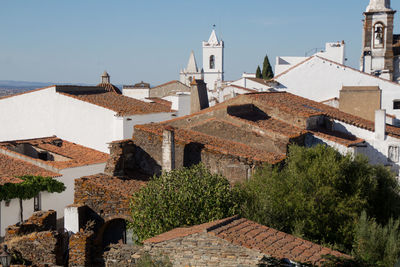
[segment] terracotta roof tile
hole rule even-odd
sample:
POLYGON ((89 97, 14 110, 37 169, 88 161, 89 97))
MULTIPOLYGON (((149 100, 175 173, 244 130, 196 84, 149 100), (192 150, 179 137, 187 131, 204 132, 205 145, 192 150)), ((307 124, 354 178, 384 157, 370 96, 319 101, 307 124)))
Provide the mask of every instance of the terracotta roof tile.
POLYGON ((147 182, 139 180, 131 179, 124 179, 119 177, 115 177, 104 174, 97 174, 95 175, 82 177, 81 179, 85 179, 88 182, 96 186, 96 187, 100 187, 114 194, 130 199, 134 193, 147 184, 147 182))
POLYGON ((97 87, 101 87, 105 89, 108 92, 112 92, 117 94, 122 95, 122 93, 119 88, 114 85, 110 83, 101 83, 97 85, 97 87))
POLYGON ((48 137, 46 138, 42 138, 23 140, 0 142, 0 149, 6 150, 10 153, 26 158, 33 162, 47 165, 59 170, 67 168, 96 164, 107 162, 109 156, 108 154, 92 149, 73 143, 54 137, 48 137), (46 161, 24 155, 15 151, 17 145, 28 144, 36 148, 50 152, 56 157, 61 156, 59 161, 46 161))
POLYGON ((287 258, 292 261, 304 263, 310 262, 319 266, 323 261, 323 255, 331 255, 349 258, 350 256, 341 253, 305 240, 256 223, 252 221, 235 216, 229 218, 217 221, 186 228, 177 228, 170 231, 144 241, 145 244, 158 243, 203 232, 218 237, 236 245, 245 247, 273 257, 279 259, 287 258))
POLYGON ((172 105, 172 102, 167 100, 161 99, 163 98, 153 97, 150 97, 145 99, 148 99, 156 103, 163 105, 171 110, 173 109, 171 109, 172 105))
MULTIPOLYGON (((283 161, 287 155, 278 153, 268 152, 262 149, 254 148, 244 144, 232 141, 209 135, 200 132, 194 131, 187 129, 181 129, 179 128, 175 130, 175 137, 176 141, 186 144, 191 143, 199 143, 204 145, 206 149, 219 153, 227 155, 233 155, 241 157, 248 160, 254 160, 262 162, 267 162, 271 164, 275 164, 283 161)), ((162 136, 163 127, 160 127, 165 124, 148 124, 144 125, 136 125, 135 128, 139 129, 156 134, 157 135, 162 136)))
POLYGON ((116 94, 111 92, 81 93, 66 93, 58 92, 61 94, 102 107, 116 112, 118 116, 126 116, 140 114, 145 114, 167 112, 171 112, 171 109, 164 105, 157 103, 148 103, 129 97, 122 95, 116 94))
POLYGON ((167 82, 156 86, 149 89, 155 89, 157 88, 166 86, 172 84, 179 84, 187 87, 189 91, 189 89, 191 88, 177 80, 173 80, 168 82, 167 82))
POLYGON ((345 146, 348 147, 363 143, 365 142, 365 140, 351 135, 336 131, 329 131, 325 129, 318 129, 310 132, 314 135, 334 142, 345 146))
POLYGON ((14 184, 18 184, 23 182, 23 180, 19 178, 15 177, 0 177, 0 185, 4 185, 8 183, 14 184))
POLYGON ((47 170, 25 161, 18 159, 2 154, 0 154, 0 183, 4 185, 3 181, 11 181, 17 176, 32 175, 36 176, 53 177, 57 177, 61 176, 60 174, 47 170))

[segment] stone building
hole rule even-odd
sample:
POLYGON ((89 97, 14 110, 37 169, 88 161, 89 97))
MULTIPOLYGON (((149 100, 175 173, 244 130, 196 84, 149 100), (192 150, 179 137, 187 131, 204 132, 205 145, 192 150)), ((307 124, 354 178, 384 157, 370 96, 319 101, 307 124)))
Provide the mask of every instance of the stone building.
POLYGON ((107 266, 134 266, 132 262, 138 255, 146 252, 156 257, 160 255, 166 255, 174 266, 290 266, 295 266, 300 263, 321 266, 324 262, 324 254, 340 258, 351 258, 349 256, 316 244, 236 216, 187 228, 177 228, 144 241, 144 247, 140 249, 133 247, 129 250, 120 248, 109 252, 104 255, 107 266), (132 261, 125 260, 127 258, 132 261))
POLYGON ((22 207, 23 218, 29 217, 35 211, 52 209, 56 211, 60 220, 64 215, 64 207, 73 203, 74 199, 74 179, 78 177, 95 174, 103 171, 108 158, 108 154, 75 144, 56 137, 47 137, 34 139, 0 142, 0 184, 3 185, 9 183, 20 183, 23 181, 16 176, 33 175, 51 177, 61 182, 66 186, 66 190, 61 193, 54 193, 42 192, 37 196, 32 199, 24 200, 21 207, 18 199, 11 199, 7 201, 1 201, 0 206, 0 236, 4 236, 5 232, 4 229, 10 225, 21 221, 20 214, 22 207))
POLYGON ((398 156, 392 154, 393 146, 398 146, 400 134, 397 128, 382 123, 384 118, 377 120, 377 126, 372 122, 356 116, 343 112, 338 109, 288 93, 266 92, 240 95, 215 106, 190 115, 164 122, 135 126, 135 133, 132 139, 113 142, 110 146, 111 160, 107 163, 106 172, 112 175, 125 175, 135 171, 139 171, 149 175, 158 174, 162 169, 164 158, 163 141, 164 131, 174 131, 174 164, 175 168, 187 166, 201 162, 213 172, 222 174, 233 183, 245 180, 250 178, 255 168, 265 163, 278 164, 286 158, 288 145, 293 143, 308 146, 312 146, 318 143, 324 143, 337 149, 344 154, 350 153, 354 154, 361 153, 367 155, 372 163, 380 163, 392 166, 396 171, 398 167, 398 156), (378 137, 380 132, 384 136, 378 137))

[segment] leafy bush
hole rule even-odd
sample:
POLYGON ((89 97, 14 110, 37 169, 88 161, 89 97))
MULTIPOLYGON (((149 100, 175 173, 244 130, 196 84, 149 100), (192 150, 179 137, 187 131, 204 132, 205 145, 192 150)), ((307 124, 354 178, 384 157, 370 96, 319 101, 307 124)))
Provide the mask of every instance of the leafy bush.
POLYGON ((242 195, 245 200, 241 210, 242 216, 288 233, 292 233, 318 243, 336 245, 336 248, 350 252, 352 248, 354 238, 355 226, 362 211, 366 210, 369 216, 376 218, 378 222, 385 223, 393 216, 398 216, 400 203, 399 194, 399 186, 393 173, 382 166, 371 166, 364 157, 343 156, 333 149, 322 145, 312 148, 307 148, 291 145, 286 163, 282 168, 267 166, 256 173, 252 179, 240 187, 242 195))
POLYGON ((400 255, 400 221, 396 220, 390 219, 387 225, 383 226, 379 225, 374 219, 369 219, 364 211, 363 212, 356 230, 356 233, 354 249, 354 253, 356 257, 372 266, 393 266, 398 262, 400 255))
POLYGON ((140 242, 143 240, 181 226, 190 226, 204 223, 232 216, 236 214, 239 206, 235 192, 225 178, 219 175, 213 175, 202 165, 197 165, 191 167, 162 173, 160 177, 154 177, 149 183, 133 196, 131 208, 132 212, 132 220, 130 226, 140 242))

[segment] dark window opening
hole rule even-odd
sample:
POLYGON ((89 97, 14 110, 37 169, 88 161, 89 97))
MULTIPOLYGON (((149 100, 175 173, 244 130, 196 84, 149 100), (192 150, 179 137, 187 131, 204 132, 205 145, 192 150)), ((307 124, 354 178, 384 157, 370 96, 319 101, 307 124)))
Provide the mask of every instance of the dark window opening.
POLYGON ((47 161, 48 159, 48 153, 46 152, 38 152, 38 158, 41 160, 47 161))
POLYGON ((210 69, 215 69, 215 57, 216 56, 212 55, 210 57, 210 69))
POLYGON ((393 109, 400 109, 400 100, 396 100, 394 101, 393 102, 393 109))
POLYGON ((41 203, 40 198, 40 194, 34 197, 34 212, 42 210, 41 209, 41 205, 40 201, 41 203))

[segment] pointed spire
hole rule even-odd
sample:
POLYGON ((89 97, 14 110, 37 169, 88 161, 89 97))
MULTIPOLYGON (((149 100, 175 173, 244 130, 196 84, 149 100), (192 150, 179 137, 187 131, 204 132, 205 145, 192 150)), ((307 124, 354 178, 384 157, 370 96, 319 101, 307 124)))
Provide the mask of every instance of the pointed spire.
POLYGON ((390 0, 370 0, 370 2, 366 10, 366 12, 371 12, 388 11, 392 11, 391 7, 390 0))
POLYGON ((198 71, 198 69, 195 57, 193 50, 192 50, 189 58, 188 65, 187 64, 186 72, 191 73, 197 73, 198 71))
POLYGON ((215 30, 213 29, 209 39, 208 42, 208 43, 213 44, 218 44, 219 42, 219 41, 216 34, 215 30))

